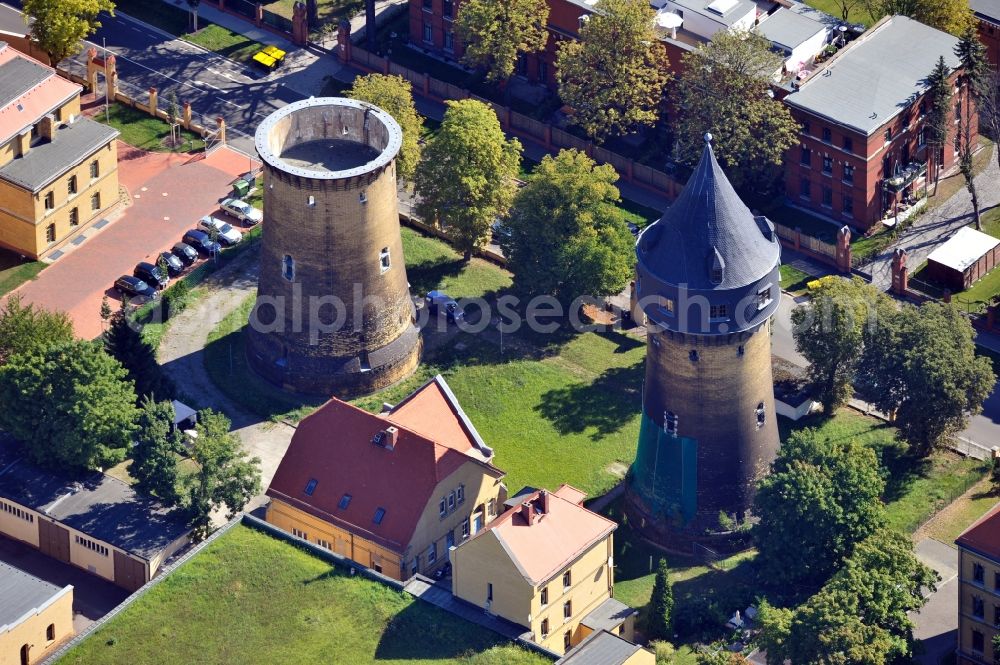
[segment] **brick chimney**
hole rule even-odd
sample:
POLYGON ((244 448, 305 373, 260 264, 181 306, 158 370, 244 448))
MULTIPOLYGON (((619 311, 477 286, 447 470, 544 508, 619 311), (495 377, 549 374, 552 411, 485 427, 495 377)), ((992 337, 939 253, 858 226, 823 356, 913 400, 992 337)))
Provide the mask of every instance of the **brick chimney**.
POLYGON ((521 514, 529 526, 534 522, 535 514, 535 508, 534 504, 530 501, 525 501, 521 506, 521 514))
POLYGON ((19 156, 24 156, 30 151, 31 135, 30 128, 17 136, 17 148, 19 156))
POLYGON ((57 130, 57 122, 53 114, 49 114, 40 119, 38 124, 39 134, 40 138, 48 141, 52 141, 57 130))
POLYGON ((546 489, 542 489, 539 494, 538 501, 538 509, 541 514, 549 514, 550 498, 549 493, 546 489))
POLYGON ((393 450, 398 441, 398 428, 394 426, 390 426, 385 429, 384 446, 389 450, 393 450))

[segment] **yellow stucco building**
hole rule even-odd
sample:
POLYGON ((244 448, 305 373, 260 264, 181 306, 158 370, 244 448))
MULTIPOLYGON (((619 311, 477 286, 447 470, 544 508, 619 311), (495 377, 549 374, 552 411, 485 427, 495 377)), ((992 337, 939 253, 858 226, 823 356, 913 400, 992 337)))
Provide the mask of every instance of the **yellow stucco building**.
POLYGON ((344 556, 393 579, 404 580, 417 573, 430 574, 447 563, 450 548, 482 530, 506 497, 502 472, 492 464, 493 452, 482 440, 442 377, 438 375, 386 413, 374 415, 335 398, 301 421, 267 491, 267 521, 292 534, 344 556))
POLYGON ((456 596, 493 614, 525 627, 530 633, 533 641, 556 653, 564 654, 593 633, 605 631, 630 642, 634 639, 634 620, 636 611, 613 598, 613 533, 617 524, 583 507, 584 493, 564 484, 557 491, 533 490, 507 501, 509 508, 477 535, 453 551, 453 592, 456 596))
POLYGON ((14 442, 0 434, 0 534, 38 548, 44 554, 86 570, 131 591, 139 588, 155 575, 164 561, 189 542, 189 529, 180 511, 168 509, 151 499, 134 491, 127 483, 98 472, 74 478, 43 470, 21 458, 14 442))
POLYGON ((73 636, 73 586, 59 587, 44 581, 6 563, 0 561, 0 665, 30 665, 41 661, 60 645, 73 636))
POLYGON ((80 86, 58 76, 53 69, 15 50, 9 44, 0 41, 0 246, 36 259, 48 256, 71 241, 118 205, 116 130, 80 115, 80 86))
POLYGON ((957 665, 978 665, 995 663, 1000 656, 1000 651, 993 648, 993 640, 1000 632, 1000 502, 992 509, 960 535, 956 541, 959 552, 959 574, 958 644, 957 665))

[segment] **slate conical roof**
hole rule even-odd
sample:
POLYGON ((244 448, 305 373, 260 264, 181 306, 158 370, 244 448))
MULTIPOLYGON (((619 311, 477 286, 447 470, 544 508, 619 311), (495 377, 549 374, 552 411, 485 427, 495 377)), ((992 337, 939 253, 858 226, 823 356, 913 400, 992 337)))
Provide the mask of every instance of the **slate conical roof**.
POLYGON ((780 252, 778 240, 766 218, 754 216, 735 191, 716 160, 711 147, 711 135, 706 133, 706 143, 700 160, 693 174, 679 197, 660 219, 644 231, 637 246, 638 259, 645 271, 667 284, 685 285, 692 290, 728 290, 739 289, 755 283, 772 271, 779 262, 780 252))

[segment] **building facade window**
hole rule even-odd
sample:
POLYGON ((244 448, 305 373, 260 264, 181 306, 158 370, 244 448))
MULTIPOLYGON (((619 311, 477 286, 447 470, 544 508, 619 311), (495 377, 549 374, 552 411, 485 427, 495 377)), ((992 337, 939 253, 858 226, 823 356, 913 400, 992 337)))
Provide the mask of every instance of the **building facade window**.
POLYGON ((462 538, 465 539, 469 537, 469 533, 470 529, 468 520, 467 519, 462 522, 461 526, 462 538))
POLYGON ((853 184, 854 180, 854 166, 849 164, 844 164, 843 169, 843 181, 849 184, 853 184))
POLYGON ((981 586, 984 584, 984 580, 985 572, 984 567, 979 563, 973 563, 973 581, 977 584, 981 586))
POLYGON ((541 588, 540 597, 540 603, 543 607, 547 605, 549 601, 548 598, 548 586, 541 588))
POLYGON ((49 624, 46 629, 46 640, 50 642, 55 640, 56 635, 55 634, 55 628, 54 624, 49 624))
POLYGON ((79 225, 79 210, 76 206, 69 211, 69 223, 71 227, 75 227, 79 225))
POLYGON ((75 538, 75 542, 82 547, 97 553, 105 557, 109 556, 109 548, 93 540, 76 535, 75 538))
POLYGON ((689 353, 689 360, 693 362, 697 362, 699 359, 699 354, 697 350, 690 350, 689 353))
POLYGON ((984 653, 984 648, 985 644, 984 635, 981 631, 974 629, 972 631, 972 650, 980 654, 984 653))
POLYGON ((563 613, 564 621, 567 621, 572 618, 572 601, 568 600, 563 603, 563 613))
POLYGON ((50 192, 46 193, 44 197, 44 204, 45 210, 52 210, 54 207, 54 193, 50 191, 50 192))
POLYGON ((463 503, 465 498, 464 485, 460 485, 456 490, 456 500, 459 505, 463 503))
POLYGON ((811 166, 811 153, 812 151, 808 148, 804 147, 801 149, 800 164, 806 166, 811 166))
POLYGON ((68 194, 71 195, 76 194, 78 190, 78 186, 77 179, 76 175, 72 175, 67 181, 67 186, 68 194))
POLYGON ((926 144, 926 128, 922 127, 918 132, 917 139, 917 143, 918 147, 924 147, 926 144))
POLYGON ((811 184, 808 178, 802 178, 800 182, 800 197, 807 199, 811 199, 811 184))
POLYGON ((829 175, 832 173, 832 158, 828 156, 824 156, 822 162, 822 171, 824 174, 829 175))
POLYGON ((426 43, 433 43, 433 29, 430 23, 423 23, 423 41, 426 43))
POLYGON ((853 152, 853 142, 852 138, 844 136, 843 141, 843 149, 848 152, 853 152))
POLYGON ((826 143, 831 143, 832 139, 832 133, 829 127, 822 127, 822 141, 826 143))
POLYGON ((432 0, 423 0, 423 1, 422 5, 424 10, 429 10, 429 11, 433 9, 433 5, 432 0))
POLYGON ((91 197, 91 207, 93 211, 100 210, 101 206, 101 198, 99 192, 95 192, 91 197))
POLYGON ((549 622, 547 618, 543 619, 540 625, 540 632, 543 639, 548 637, 549 633, 549 622))
POLYGON ((282 274, 285 280, 290 281, 294 281, 295 275, 295 263, 293 257, 290 255, 284 255, 282 262, 282 274))
POLYGON ((984 610, 984 602, 982 597, 978 596, 972 596, 972 613, 974 617, 980 619, 984 618, 985 613, 984 610))
POLYGON ((564 634, 563 646, 565 651, 567 651, 571 648, 572 644, 572 632, 567 630, 564 634))
POLYGON ((728 317, 728 310, 727 305, 710 305, 710 319, 723 319, 728 317))
POLYGON ((892 129, 891 127, 887 127, 884 132, 884 139, 886 143, 891 142, 893 135, 892 129))
POLYGON ((95 179, 99 177, 100 173, 100 166, 98 160, 94 160, 90 163, 89 170, 90 178, 95 179))
POLYGON ((297 528, 293 527, 292 532, 293 536, 295 536, 304 540, 308 540, 308 537, 307 533, 297 528))
POLYGON ((548 82, 548 63, 543 60, 539 60, 538 65, 538 80, 543 83, 548 82))
POLYGON ((428 563, 431 564, 435 563, 437 559, 436 543, 432 543, 428 548, 427 557, 428 563))
POLYGON ((442 498, 439 502, 439 517, 444 518, 447 514, 447 508, 446 499, 442 498))
POLYGON ((56 238, 56 233, 55 224, 49 224, 46 228, 46 240, 49 244, 55 242, 56 238))
POLYGON ((442 15, 447 18, 451 18, 453 15, 453 0, 442 0, 442 15))
POLYGON ((390 253, 388 248, 383 248, 380 253, 380 268, 383 273, 389 270, 391 266, 390 253))
POLYGON ((807 120, 802 122, 802 131, 804 134, 809 135, 811 130, 811 125, 810 121, 807 120))
POLYGON ((448 510, 453 511, 456 506, 456 499, 455 492, 451 492, 448 497, 448 510))
POLYGON ((570 588, 572 584, 572 580, 571 571, 567 570, 562 577, 562 581, 564 590, 570 588))
POLYGON ((765 425, 766 419, 766 411, 763 402, 759 402, 755 411, 755 417, 757 429, 761 428, 765 425))
POLYGON ((34 515, 11 504, 1 501, 0 502, 0 511, 5 512, 27 522, 34 523, 34 515))
POLYGON ((664 430, 668 435, 676 436, 678 432, 679 417, 673 412, 669 411, 665 413, 664 420, 664 430))
POLYGON ((450 30, 444 32, 444 36, 443 47, 445 51, 452 52, 454 51, 454 32, 450 30))
POLYGON ((821 204, 826 207, 832 207, 832 189, 828 186, 822 186, 822 195, 821 204))
POLYGON ((852 195, 844 194, 842 204, 842 211, 845 216, 853 217, 853 200, 852 195))

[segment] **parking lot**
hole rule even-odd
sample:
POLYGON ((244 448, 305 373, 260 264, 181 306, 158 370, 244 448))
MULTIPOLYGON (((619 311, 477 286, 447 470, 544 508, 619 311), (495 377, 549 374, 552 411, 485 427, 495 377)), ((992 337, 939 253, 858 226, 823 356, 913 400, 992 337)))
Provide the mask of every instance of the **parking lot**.
MULTIPOLYGON (((218 213, 218 201, 229 193, 231 182, 239 175, 259 166, 246 155, 222 146, 208 155, 179 155, 167 153, 144 153, 137 156, 134 150, 119 150, 119 181, 127 190, 131 204, 104 229, 88 232, 87 239, 44 270, 37 279, 21 286, 16 292, 26 301, 51 310, 68 312, 78 337, 90 339, 102 333, 99 311, 104 294, 115 300, 119 297, 110 287, 119 275, 131 275, 136 263, 144 260, 154 264, 159 253, 170 249, 187 230, 195 228, 203 215, 218 213)), ((236 221, 219 214, 226 221, 236 221)))

